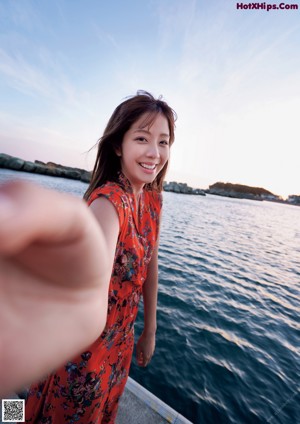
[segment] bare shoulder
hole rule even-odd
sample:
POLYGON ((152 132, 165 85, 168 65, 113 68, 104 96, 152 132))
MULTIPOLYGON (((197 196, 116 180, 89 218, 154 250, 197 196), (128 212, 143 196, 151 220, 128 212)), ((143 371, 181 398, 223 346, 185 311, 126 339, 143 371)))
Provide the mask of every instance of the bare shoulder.
POLYGON ((118 215, 116 210, 114 206, 106 197, 100 196, 92 202, 89 207, 92 212, 93 213, 102 229, 106 242, 108 250, 110 256, 111 264, 112 266, 112 262, 118 238, 120 227, 118 215))
POLYGON ((107 219, 110 215, 112 216, 112 220, 117 220, 118 223, 118 217, 117 212, 114 206, 111 201, 109 201, 106 197, 102 196, 101 196, 99 197, 93 201, 89 207, 96 217, 97 219, 105 216, 107 219))

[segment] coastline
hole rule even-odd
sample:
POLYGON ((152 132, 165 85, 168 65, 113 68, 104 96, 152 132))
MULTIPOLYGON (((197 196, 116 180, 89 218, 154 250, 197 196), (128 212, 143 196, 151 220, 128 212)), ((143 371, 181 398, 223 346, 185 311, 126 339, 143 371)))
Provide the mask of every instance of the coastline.
MULTIPOLYGON (((165 182, 163 187, 164 191, 183 194, 207 196, 207 194, 240 199, 246 199, 260 201, 268 201, 292 205, 300 206, 300 195, 289 195, 286 200, 262 188, 253 187, 236 184, 218 182, 212 185, 207 189, 193 188, 184 183, 173 182, 165 182)), ((89 183, 91 178, 92 173, 84 169, 66 166, 50 162, 45 163, 36 159, 34 162, 24 160, 20 158, 8 155, 0 152, 0 168, 32 173, 77 180, 81 181, 85 183, 89 183)))
POLYGON ((45 175, 64 178, 79 180, 83 182, 89 183, 91 177, 91 173, 83 169, 70 167, 50 162, 45 163, 36 159, 34 162, 24 160, 20 158, 14 157, 4 153, 0 153, 0 168, 4 168, 19 171, 45 175))

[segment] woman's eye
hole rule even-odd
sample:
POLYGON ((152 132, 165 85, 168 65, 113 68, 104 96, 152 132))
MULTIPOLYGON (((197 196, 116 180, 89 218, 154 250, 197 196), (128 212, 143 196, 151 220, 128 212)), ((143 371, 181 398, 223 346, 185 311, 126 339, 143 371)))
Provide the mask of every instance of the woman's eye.
POLYGON ((167 145, 168 147, 169 143, 167 140, 162 140, 160 143, 160 144, 165 145, 167 145))
POLYGON ((140 142, 147 142, 147 140, 143 137, 138 137, 136 140, 140 142))

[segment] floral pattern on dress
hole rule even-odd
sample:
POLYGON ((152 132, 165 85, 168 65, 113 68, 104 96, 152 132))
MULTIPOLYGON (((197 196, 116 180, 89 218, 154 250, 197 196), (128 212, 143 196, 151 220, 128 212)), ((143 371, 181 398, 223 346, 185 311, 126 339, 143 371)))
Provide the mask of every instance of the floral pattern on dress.
POLYGON ((143 284, 147 277, 147 269, 158 237, 159 227, 159 217, 162 204, 162 198, 160 193, 144 188, 137 207, 130 182, 121 172, 117 182, 109 182, 103 186, 96 189, 90 196, 89 205, 100 196, 106 197, 115 207, 118 214, 120 229, 115 255, 113 269, 109 286, 108 313, 105 329, 96 341, 84 352, 50 375, 43 381, 33 385, 30 389, 26 405, 26 422, 31 423, 56 424, 87 424, 114 423, 119 400, 124 390, 128 376, 134 344, 134 324, 136 317, 143 284))

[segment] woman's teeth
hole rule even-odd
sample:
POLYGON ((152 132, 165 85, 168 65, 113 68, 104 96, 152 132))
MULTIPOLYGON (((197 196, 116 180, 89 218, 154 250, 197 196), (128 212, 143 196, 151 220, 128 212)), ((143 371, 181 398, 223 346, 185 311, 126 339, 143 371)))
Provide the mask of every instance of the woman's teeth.
POLYGON ((150 170, 154 170, 156 166, 156 164, 152 165, 144 164, 145 163, 140 163, 141 166, 145 168, 150 170))

